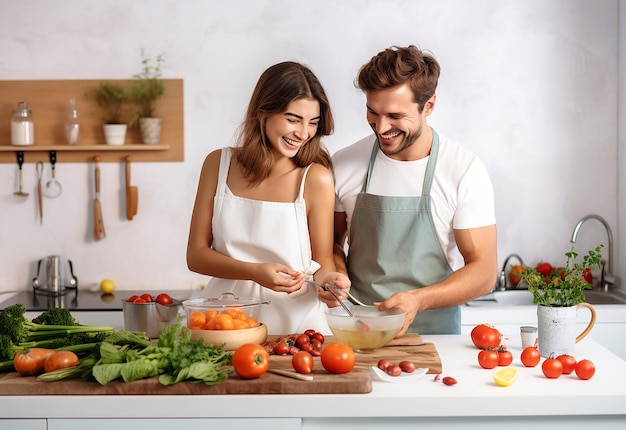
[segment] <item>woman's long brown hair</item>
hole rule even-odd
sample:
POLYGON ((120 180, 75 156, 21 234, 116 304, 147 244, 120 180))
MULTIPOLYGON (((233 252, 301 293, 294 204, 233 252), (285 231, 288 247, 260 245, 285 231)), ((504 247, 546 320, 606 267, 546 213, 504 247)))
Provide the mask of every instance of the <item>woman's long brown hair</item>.
POLYGON ((279 113, 284 112, 290 102, 305 98, 317 100, 320 106, 320 120, 316 133, 297 153, 294 159, 297 166, 303 167, 315 162, 332 169, 332 163, 330 155, 321 142, 322 137, 330 135, 334 129, 334 122, 329 102, 325 92, 319 80, 309 68, 299 63, 293 62, 282 62, 270 67, 261 75, 253 92, 247 111, 245 119, 241 127, 238 140, 238 145, 234 150, 235 157, 243 169, 244 175, 252 187, 260 182, 270 174, 274 160, 269 143, 266 138, 265 125, 268 116, 279 113))

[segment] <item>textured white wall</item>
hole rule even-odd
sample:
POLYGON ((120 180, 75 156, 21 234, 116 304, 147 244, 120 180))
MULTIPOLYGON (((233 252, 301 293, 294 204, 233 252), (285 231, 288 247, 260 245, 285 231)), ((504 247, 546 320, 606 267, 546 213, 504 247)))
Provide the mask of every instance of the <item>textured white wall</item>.
MULTIPOLYGON (((291 59, 310 65, 327 89, 336 117, 336 133, 326 142, 332 153, 370 132, 365 120, 364 97, 352 84, 358 68, 377 52, 391 45, 415 44, 432 51, 442 65, 437 107, 430 122, 436 129, 468 146, 485 161, 495 185, 500 263, 512 251, 521 254, 529 264, 544 259, 561 264, 576 220, 588 213, 598 213, 608 219, 618 242, 617 216, 618 44, 618 1, 572 0, 442 0, 438 1, 380 0, 320 0, 313 2, 287 0, 223 1, 189 0, 103 0, 98 2, 34 0, 0 0, 0 79, 127 79, 138 71, 142 46, 151 55, 165 53, 164 77, 185 79, 185 161, 181 163, 134 163, 133 182, 139 189, 139 212, 132 222, 125 220, 123 198, 123 165, 102 163, 102 201, 107 238, 99 243, 91 240, 91 164, 57 164, 57 177, 65 187, 57 200, 46 200, 44 224, 40 227, 34 198, 36 179, 34 164, 24 165, 25 184, 32 198, 18 205, 12 195, 17 186, 17 166, 12 164, 0 164, 0 291, 29 288, 36 260, 54 253, 72 258, 82 286, 110 276, 121 289, 187 288, 206 279, 187 270, 185 260, 187 230, 201 163, 208 151, 231 143, 259 74, 272 63, 291 59)), ((591 222, 581 230, 581 250, 607 240, 599 226, 591 222)))

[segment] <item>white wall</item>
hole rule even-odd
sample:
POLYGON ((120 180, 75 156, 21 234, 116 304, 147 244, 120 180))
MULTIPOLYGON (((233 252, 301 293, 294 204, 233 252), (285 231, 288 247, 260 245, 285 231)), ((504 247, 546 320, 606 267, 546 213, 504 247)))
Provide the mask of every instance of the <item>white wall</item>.
MULTIPOLYGON (((367 134, 363 95, 351 85, 359 67, 387 46, 414 44, 432 51, 442 64, 437 108, 430 121, 439 132, 456 139, 477 153, 489 168, 495 186, 500 263, 512 251, 520 254, 531 264, 543 259, 562 265, 575 222, 586 213, 599 213, 609 221, 619 244, 617 195, 618 65, 618 0, 451 0, 429 1, 389 0, 245 1, 103 0, 95 3, 78 0, 0 0, 0 79, 126 79, 138 71, 142 46, 152 55, 165 53, 164 77, 185 79, 185 161, 181 163, 134 163, 133 182, 139 189, 139 211, 132 223, 124 219, 122 166, 115 163, 102 164, 104 220, 107 232, 105 241, 92 241, 90 165, 70 163, 57 165, 57 177, 63 185, 63 194, 56 200, 45 200, 44 224, 39 226, 35 198, 36 173, 32 163, 24 167, 25 183, 32 198, 18 205, 12 195, 17 186, 17 166, 12 164, 0 164, 0 291, 29 288, 36 260, 55 253, 72 259, 82 286, 110 277, 122 289, 186 288, 205 281, 204 277, 188 272, 185 261, 187 230, 201 163, 208 151, 231 143, 259 74, 272 63, 291 59, 311 65, 327 89, 336 117, 336 133, 326 142, 332 153, 367 134)), ((581 251, 607 240, 598 223, 591 222, 580 233, 581 251)))

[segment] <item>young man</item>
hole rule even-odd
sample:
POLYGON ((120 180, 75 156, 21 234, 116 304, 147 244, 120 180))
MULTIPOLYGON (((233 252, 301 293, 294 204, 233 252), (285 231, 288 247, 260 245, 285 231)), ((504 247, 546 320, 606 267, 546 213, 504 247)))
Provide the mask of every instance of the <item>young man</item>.
POLYGON ((359 72, 357 83, 366 96, 367 120, 375 133, 334 154, 336 200, 335 213, 335 257, 338 270, 346 270, 352 283, 351 292, 363 302, 378 303, 381 310, 396 306, 406 310, 407 314, 400 336, 407 331, 428 334, 460 333, 460 305, 489 292, 494 286, 497 273, 496 229, 492 183, 484 166, 476 156, 429 127, 427 121, 435 106, 440 67, 435 58, 414 46, 389 48, 374 56, 359 72), (347 258, 343 258, 346 240, 348 245, 347 258))

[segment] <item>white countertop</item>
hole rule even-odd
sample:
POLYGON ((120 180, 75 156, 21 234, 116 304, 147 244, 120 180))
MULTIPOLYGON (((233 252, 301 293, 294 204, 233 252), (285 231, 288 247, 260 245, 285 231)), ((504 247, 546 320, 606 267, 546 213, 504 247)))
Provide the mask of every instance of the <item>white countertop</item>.
POLYGON ((423 336, 424 340, 435 343, 443 363, 443 376, 452 376, 458 380, 458 385, 447 386, 428 375, 410 384, 396 384, 374 381, 372 393, 349 395, 288 395, 128 396, 0 396, 0 419, 7 418, 175 418, 256 417, 329 417, 443 417, 538 416, 613 415, 615 419, 626 420, 626 362, 591 339, 585 338, 577 345, 576 359, 591 359, 596 364, 596 373, 591 380, 583 381, 572 375, 564 375, 552 381, 544 377, 539 366, 534 368, 524 368, 519 359, 520 350, 519 339, 512 336, 507 343, 514 355, 513 365, 519 368, 519 380, 509 387, 498 387, 492 380, 491 371, 479 367, 476 359, 478 352, 467 335, 452 336, 423 336))

